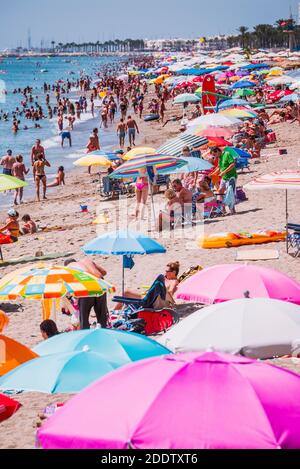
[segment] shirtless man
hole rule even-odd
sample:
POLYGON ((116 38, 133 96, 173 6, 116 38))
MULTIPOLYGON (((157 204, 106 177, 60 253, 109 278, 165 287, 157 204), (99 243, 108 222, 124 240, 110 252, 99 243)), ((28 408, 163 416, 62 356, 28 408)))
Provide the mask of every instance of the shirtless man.
POLYGON ((16 160, 15 159, 12 155, 12 151, 11 150, 7 150, 7 154, 3 156, 0 162, 0 163, 3 167, 3 174, 10 175, 12 175, 12 168, 16 160))
POLYGON ((120 122, 117 127, 117 133, 119 137, 119 140, 120 148, 124 148, 125 143, 126 129, 126 123, 124 123, 124 119, 122 118, 121 117, 120 122))
POLYGON ((138 134, 139 133, 139 129, 135 120, 130 117, 132 116, 128 116, 127 124, 126 124, 128 132, 129 138, 129 145, 131 146, 135 146, 135 140, 136 130, 138 134))
POLYGON ((175 179, 172 183, 172 187, 174 191, 175 191, 178 198, 178 200, 182 207, 182 212, 183 220, 185 215, 185 214, 191 212, 192 208, 192 192, 189 190, 183 187, 182 183, 180 179, 175 179))

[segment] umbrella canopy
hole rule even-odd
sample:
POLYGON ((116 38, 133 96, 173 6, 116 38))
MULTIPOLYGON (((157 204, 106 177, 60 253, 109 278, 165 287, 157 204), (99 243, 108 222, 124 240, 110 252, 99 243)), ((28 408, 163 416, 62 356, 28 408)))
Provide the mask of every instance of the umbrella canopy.
POLYGON ((171 174, 192 173, 190 172, 205 171, 209 170, 214 167, 213 166, 212 164, 202 158, 194 157, 183 157, 182 155, 181 159, 185 161, 186 161, 187 164, 181 168, 176 169, 172 170, 168 170, 165 172, 171 174))
POLYGON ((222 102, 218 104, 218 110, 222 110, 238 106, 249 107, 249 103, 246 101, 242 99, 238 98, 232 98, 234 99, 229 99, 222 102))
MULTIPOLYGON (((140 170, 144 168, 155 168, 158 175, 159 174, 167 169, 173 169, 184 166, 186 163, 184 160, 175 158, 173 156, 160 154, 142 154, 144 155, 139 155, 123 164, 113 172, 110 176, 112 178, 136 178, 141 175, 140 170)), ((147 177, 147 172, 143 176, 147 177)))
POLYGON ((257 86, 257 84, 251 81, 244 80, 236 82, 232 85, 231 85, 230 89, 234 90, 238 89, 247 88, 251 88, 257 86))
POLYGON ((47 265, 42 263, 20 269, 2 278, 0 282, 0 298, 6 300, 16 300, 17 298, 46 299, 60 298, 68 293, 72 294, 76 297, 97 296, 101 296, 106 292, 112 292, 115 290, 113 286, 103 280, 82 271, 71 269, 67 267, 47 265))
POLYGON ((123 157, 124 160, 130 160, 142 154, 153 154, 156 152, 155 148, 149 147, 135 147, 125 154, 123 157))
POLYGON ((197 118, 191 121, 187 125, 187 130, 189 134, 193 133, 195 131, 203 130, 203 128, 208 127, 236 127, 242 124, 239 119, 232 117, 223 115, 218 113, 219 114, 208 114, 197 118))
POLYGON ((191 149, 200 147, 207 144, 208 140, 204 137, 196 136, 185 132, 178 137, 169 140, 161 146, 158 150, 159 153, 166 153, 171 155, 174 157, 181 157, 183 148, 187 146, 191 149))
POLYGON ((126 230, 117 231, 106 233, 86 244, 82 249, 85 254, 96 255, 123 255, 122 282, 122 292, 124 295, 124 266, 126 257, 138 254, 140 255, 160 253, 165 253, 166 249, 160 244, 142 233, 126 230))
POLYGON ((21 404, 15 400, 8 397, 2 394, 0 394, 0 422, 1 422, 7 419, 15 413, 21 406, 21 404))
POLYGON ((259 177, 250 182, 243 187, 250 190, 255 190, 260 189, 264 190, 269 189, 284 189, 286 190, 291 189, 295 190, 300 189, 300 171, 292 170, 283 171, 275 172, 265 175, 259 177))
POLYGON ((246 151, 239 148, 233 147, 226 147, 224 150, 228 152, 235 158, 248 158, 248 159, 252 158, 251 154, 247 152, 246 151))
POLYGON ((282 103, 286 103, 290 101, 297 102, 300 100, 300 96, 296 93, 292 93, 294 94, 287 95, 282 97, 279 102, 282 103))
POLYGON ((254 91, 250 89, 244 88, 245 89, 241 88, 243 89, 238 89, 235 94, 235 96, 240 97, 244 97, 251 96, 255 95, 255 91, 254 91))
POLYGON ((218 303, 234 299, 243 298, 247 292, 251 298, 271 298, 285 301, 300 304, 300 284, 293 279, 278 271, 258 266, 248 265, 222 264, 207 268, 197 273, 180 284, 177 293, 177 298, 192 301, 197 301, 206 304, 218 303))
POLYGON ((233 144, 229 141, 226 140, 222 137, 209 137, 209 145, 210 147, 213 146, 225 147, 226 146, 233 146, 233 144))
POLYGON ((211 352, 202 353, 197 352, 148 359, 131 364, 98 381, 68 402, 38 430, 38 437, 43 449, 239 449, 300 448, 300 376, 276 366, 246 358, 211 352))
POLYGON ((123 331, 97 328, 97 329, 75 331, 57 335, 39 344, 33 349, 41 356, 57 353, 73 352, 82 350, 84 346, 88 346, 91 351, 99 354, 108 361, 112 361, 120 365, 143 359, 170 353, 170 351, 155 341, 142 335, 123 331))
POLYGON ((200 130, 199 131, 199 135, 205 136, 210 140, 213 138, 217 138, 232 137, 235 133, 235 131, 227 127, 207 127, 207 128, 200 130))
POLYGON ((200 101, 200 98, 196 95, 195 94, 183 93, 184 94, 177 95, 173 101, 173 104, 177 104, 192 103, 196 103, 200 101))
POLYGON ((24 345, 4 335, 0 334, 0 350, 3 354, 4 361, 0 360, 0 376, 1 376, 15 368, 21 364, 38 357, 36 353, 24 345))
POLYGON ((146 254, 165 253, 166 249, 156 241, 143 234, 127 230, 120 230, 117 231, 106 233, 86 244, 82 249, 84 253, 94 255, 98 254, 107 255, 133 255, 138 254, 142 255, 146 254))
POLYGON ((250 110, 241 109, 233 108, 229 108, 221 111, 221 114, 229 116, 232 116, 241 119, 251 119, 256 118, 258 117, 256 113, 250 110))
POLYGON ((97 156, 98 155, 87 155, 80 158, 73 163, 76 166, 86 167, 93 166, 99 166, 108 167, 112 166, 112 162, 108 160, 105 156, 101 155, 97 156))
POLYGON ((209 306, 194 313, 177 324, 161 338, 160 342, 175 352, 200 351, 212 347, 217 350, 256 358, 265 359, 292 353, 293 342, 300 338, 300 306, 291 303, 265 298, 256 298, 252 299, 244 298, 209 306))
POLYGON ((3 174, 0 174, 0 192, 2 191, 6 191, 24 187, 29 185, 28 184, 28 183, 19 179, 15 177, 3 174))
POLYGON ((273 86, 286 85, 291 84, 296 82, 296 79, 292 77, 284 75, 284 76, 279 77, 274 79, 268 80, 268 85, 273 86))
POLYGON ((60 393, 75 393, 79 392, 90 384, 111 371, 121 366, 112 359, 107 359, 85 347, 82 351, 59 353, 43 356, 27 362, 19 366, 3 376, 0 380, 0 389, 4 391, 11 390, 18 390, 49 393, 53 394, 60 393))

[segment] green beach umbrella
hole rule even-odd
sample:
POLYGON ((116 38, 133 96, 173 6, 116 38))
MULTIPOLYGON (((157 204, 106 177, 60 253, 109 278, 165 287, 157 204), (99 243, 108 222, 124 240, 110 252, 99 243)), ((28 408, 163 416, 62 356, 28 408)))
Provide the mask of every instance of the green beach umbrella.
POLYGON ((28 186, 28 183, 17 178, 9 175, 4 174, 0 174, 0 191, 4 191, 21 188, 22 187, 28 186))
POLYGON ((235 97, 242 97, 251 96, 255 95, 255 92, 253 90, 249 89, 245 88, 247 89, 241 89, 237 90, 236 94, 235 92, 235 97))

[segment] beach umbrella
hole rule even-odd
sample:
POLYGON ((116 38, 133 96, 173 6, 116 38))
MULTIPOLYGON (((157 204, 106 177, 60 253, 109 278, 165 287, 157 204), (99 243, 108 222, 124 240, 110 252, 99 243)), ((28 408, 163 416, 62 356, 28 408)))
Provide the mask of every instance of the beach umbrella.
POLYGON ((208 144, 210 147, 213 146, 225 147, 226 146, 233 146, 233 144, 229 141, 226 140, 222 137, 209 137, 209 144, 208 144))
POLYGON ((239 81, 230 86, 230 89, 233 90, 245 88, 251 88, 257 86, 257 84, 251 81, 245 80, 241 80, 243 81, 239 81))
POLYGON ((218 113, 219 114, 208 114, 194 119, 187 124, 187 130, 190 134, 195 131, 202 130, 206 127, 226 127, 233 128, 241 125, 241 121, 239 119, 232 117, 223 115, 218 113))
POLYGON ((29 266, 15 271, 2 278, 0 282, 0 298, 4 300, 15 300, 19 298, 36 299, 51 299, 60 298, 70 293, 76 297, 101 296, 106 292, 113 292, 115 289, 111 284, 88 273, 63 266, 56 266, 40 263, 40 264, 29 266))
POLYGON ((1 376, 15 368, 21 364, 37 357, 38 355, 27 347, 11 338, 4 335, 0 334, 0 376, 1 376))
MULTIPOLYGON (((102 150, 96 150, 86 154, 85 154, 83 158, 88 157, 97 157, 95 158, 103 157, 107 160, 112 161, 120 159, 122 156, 121 150, 119 150, 115 152, 109 152, 102 150)), ((101 166, 101 165, 102 164, 98 165, 101 166)))
POLYGON ((221 114, 234 117, 241 119, 251 119, 256 118, 258 117, 256 113, 251 110, 244 109, 230 108, 229 109, 225 109, 220 112, 221 114))
POLYGON ((192 103, 196 103, 200 101, 200 98, 194 94, 184 93, 175 97, 173 101, 173 104, 179 104, 192 103))
POLYGON ((101 379, 70 400, 38 430, 38 440, 44 449, 187 449, 291 449, 300 447, 300 376, 288 370, 248 358, 212 352, 201 353, 196 352, 152 358, 128 365, 101 379))
POLYGON ((160 343, 176 352, 198 351, 205 350, 211 347, 216 350, 236 354, 240 354, 254 358, 265 359, 291 354, 295 342, 300 336, 300 306, 291 303, 265 298, 244 298, 217 304, 201 309, 184 319, 170 330, 160 339, 160 343))
POLYGON ((137 156, 141 155, 142 154, 154 154, 156 151, 156 149, 152 147, 135 147, 132 149, 124 155, 122 159, 127 161, 133 159, 137 156))
POLYGON ((4 311, 0 310, 0 333, 2 333, 4 329, 8 326, 9 322, 9 318, 5 313, 4 311))
POLYGON ((235 131, 227 127, 207 127, 207 128, 200 130, 199 131, 199 135, 204 136, 205 136, 210 140, 213 138, 217 138, 232 137, 235 133, 235 131))
POLYGON ((296 82, 296 79, 292 77, 285 75, 274 79, 268 80, 268 85, 273 86, 279 86, 291 84, 296 82))
POLYGON ((194 301, 206 304, 211 304, 223 302, 248 296, 252 298, 271 298, 298 304, 300 304, 300 284, 293 279, 282 273, 276 270, 258 266, 250 265, 222 264, 206 268, 179 284, 177 292, 177 298, 189 301, 194 301))
POLYGON ((0 423, 12 416, 21 406, 21 404, 15 400, 8 397, 2 394, 0 394, 0 423))
MULTIPOLYGON (((172 169, 183 166, 187 163, 182 160, 169 155, 160 154, 156 153, 155 154, 146 154, 136 155, 136 157, 124 163, 115 170, 110 176, 112 178, 131 178, 135 179, 141 176, 140 170, 146 168, 155 169, 156 173, 159 174, 167 169, 172 169)), ((141 175, 147 177, 151 178, 149 172, 141 175)))
POLYGON ((233 147, 227 147, 223 149, 228 152, 235 158, 245 158, 249 159, 252 158, 252 155, 244 150, 239 148, 233 147))
POLYGON ((98 329, 83 330, 70 332, 59 334, 38 344, 34 349, 37 354, 41 356, 57 353, 74 352, 82 350, 84 346, 88 346, 91 351, 99 354, 103 357, 120 365, 143 359, 170 353, 170 351, 157 342, 145 336, 129 332, 109 329, 97 328, 98 329))
POLYGON ((79 392, 90 384, 106 374, 121 366, 113 358, 109 359, 103 357, 99 354, 89 350, 87 345, 83 350, 74 352, 57 353, 36 358, 21 365, 0 378, 0 388, 2 391, 13 390, 40 392, 52 394, 61 393, 75 393, 79 392))
POLYGON ((255 91, 254 91, 250 89, 245 88, 243 89, 238 89, 235 94, 235 96, 240 97, 244 97, 251 96, 255 95, 255 91))
POLYGON ((28 186, 28 183, 17 178, 9 175, 4 174, 0 174, 0 190, 1 192, 11 190, 28 186))
POLYGON ((237 106, 249 107, 249 103, 247 101, 240 98, 231 98, 233 99, 228 99, 224 101, 218 103, 217 107, 218 109, 218 111, 223 110, 229 108, 233 108, 237 106))
POLYGON ((108 160, 105 156, 101 155, 98 156, 89 154, 80 158, 74 162, 72 163, 76 166, 86 167, 93 166, 111 167, 112 165, 111 161, 108 160))
POLYGON ((300 96, 298 94, 294 93, 287 95, 282 97, 279 102, 280 103, 286 103, 291 101, 296 102, 298 102, 300 100, 300 96))
POLYGON ((254 190, 277 190, 275 189, 285 190, 285 200, 286 222, 287 237, 286 238, 286 248, 288 253, 288 220, 289 216, 288 211, 288 190, 300 190, 300 171, 292 170, 282 170, 284 171, 275 172, 255 178, 255 179, 244 186, 245 189, 254 190))
POLYGON ((128 230, 119 230, 103 234, 86 244, 82 249, 85 254, 96 255, 114 255, 123 256, 122 279, 122 294, 124 294, 124 271, 128 257, 138 254, 141 255, 160 253, 165 253, 166 249, 160 244, 158 242, 143 234, 128 230))
POLYGON ((195 172, 200 171, 205 171, 209 170, 213 168, 213 165, 207 161, 202 158, 196 157, 187 157, 181 156, 181 160, 182 158, 187 164, 181 168, 179 168, 172 170, 167 170, 166 173, 171 174, 178 174, 195 172))
POLYGON ((208 143, 208 140, 204 137, 197 136, 189 134, 187 131, 180 135, 180 136, 169 140, 164 143, 158 150, 159 153, 166 153, 171 155, 174 157, 180 157, 181 160, 183 148, 187 145, 191 150, 194 148, 198 148, 208 143))

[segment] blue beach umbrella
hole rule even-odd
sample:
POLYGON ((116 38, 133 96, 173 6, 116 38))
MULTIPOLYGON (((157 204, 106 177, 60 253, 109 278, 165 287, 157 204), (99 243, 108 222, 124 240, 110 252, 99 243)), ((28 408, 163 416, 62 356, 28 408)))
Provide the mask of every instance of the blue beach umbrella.
POLYGON ((57 353, 75 352, 81 350, 87 345, 92 352, 100 354, 103 358, 118 364, 120 366, 135 361, 171 353, 169 350, 157 342, 145 336, 129 332, 109 329, 97 328, 98 329, 82 330, 59 334, 37 345, 34 350, 38 355, 42 356, 57 353))
POLYGON ((280 103, 286 103, 291 101, 296 102, 298 102, 300 100, 300 96, 296 93, 292 93, 294 94, 287 95, 281 98, 279 102, 280 103))
POLYGON ((128 230, 120 230, 106 233, 86 244, 82 249, 85 254, 96 255, 119 255, 123 256, 122 283, 122 292, 124 295, 124 268, 131 268, 135 265, 132 260, 132 256, 137 254, 142 255, 158 253, 165 253, 166 249, 156 241, 141 233, 128 230))
POLYGON ((218 111, 237 106, 242 106, 249 107, 249 103, 245 100, 240 98, 232 98, 234 99, 229 99, 218 103, 217 105, 217 109, 218 111))
POLYGON ((239 148, 233 147, 225 147, 224 150, 225 151, 229 152, 234 158, 244 158, 249 159, 252 157, 251 154, 239 148))
POLYGON ((43 356, 29 361, 19 366, 10 372, 4 375, 0 380, 0 389, 3 391, 14 390, 18 390, 49 393, 53 394, 60 393, 75 393, 79 392, 90 384, 111 371, 120 367, 119 363, 114 361, 114 358, 109 359, 105 358, 98 354, 89 350, 86 346, 82 351, 59 353, 43 356))
POLYGON ((111 161, 115 160, 119 160, 122 156, 122 154, 115 152, 107 152, 103 150, 97 150, 88 154, 88 156, 102 156, 110 160, 111 161))
POLYGON ((245 80, 241 81, 239 81, 230 86, 230 89, 234 90, 236 89, 245 88, 249 88, 257 86, 257 84, 253 82, 245 80))
POLYGON ((181 156, 181 159, 186 161, 188 165, 186 165, 181 168, 179 168, 169 171, 166 170, 166 174, 176 174, 189 173, 199 171, 205 171, 210 169, 214 166, 212 164, 202 158, 194 157, 185 157, 181 156))

